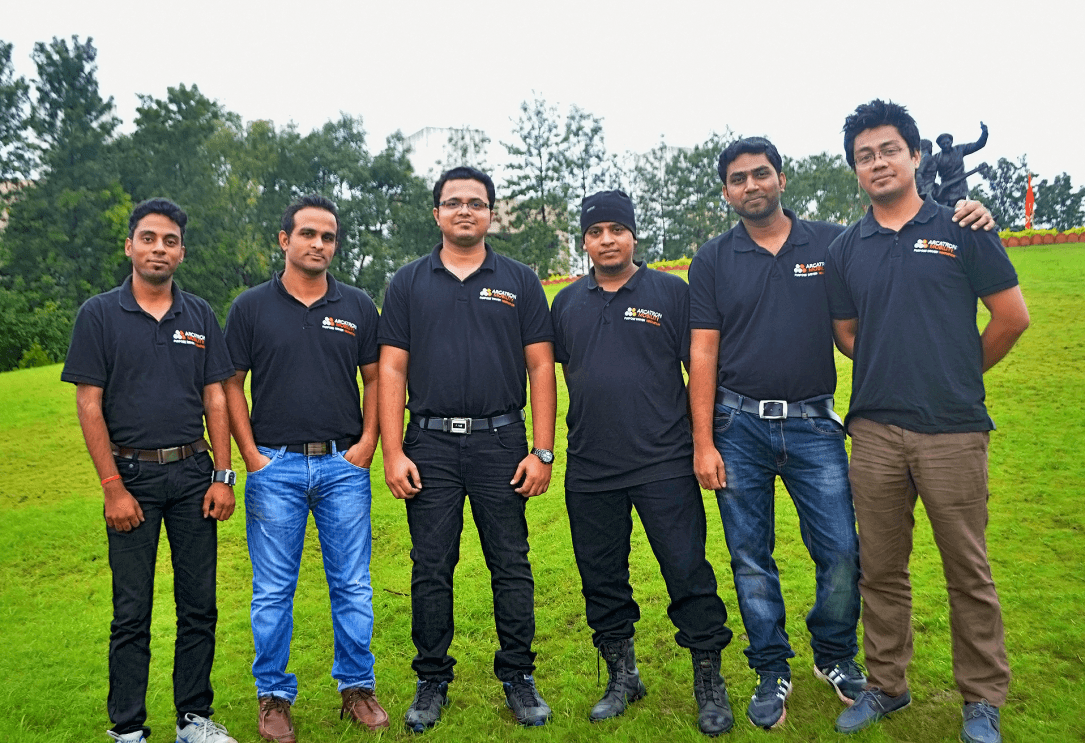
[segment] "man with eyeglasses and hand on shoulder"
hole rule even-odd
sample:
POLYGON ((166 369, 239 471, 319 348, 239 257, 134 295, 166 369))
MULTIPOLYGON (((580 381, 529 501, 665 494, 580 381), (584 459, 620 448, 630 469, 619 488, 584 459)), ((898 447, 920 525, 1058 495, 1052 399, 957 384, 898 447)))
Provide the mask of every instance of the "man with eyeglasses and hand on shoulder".
POLYGON ((830 245, 827 272, 830 305, 837 348, 854 361, 852 395, 845 425, 852 438, 850 478, 859 533, 865 652, 869 683, 852 706, 837 718, 837 731, 854 733, 911 704, 906 671, 913 652, 909 567, 916 498, 922 498, 941 557, 949 596, 954 675, 964 702, 961 740, 967 743, 996 743, 1001 740, 999 707, 1005 703, 1010 679, 1000 606, 987 556, 985 531, 988 520, 987 456, 989 432, 995 427, 986 410, 983 374, 1007 354, 1030 321, 1014 269, 996 235, 964 229, 952 222, 950 210, 918 196, 914 176, 921 159, 918 126, 903 106, 878 100, 859 106, 844 122, 845 155, 873 206, 830 245), (981 333, 977 330, 977 299, 992 315, 981 333))
POLYGON ((552 712, 534 686, 534 584, 528 556, 526 500, 548 490, 553 454, 556 390, 549 309, 539 279, 529 267, 494 252, 484 241, 493 217, 495 191, 491 177, 473 168, 457 167, 443 174, 433 189, 434 217, 443 237, 432 253, 397 270, 386 292, 379 329, 381 390, 380 403, 385 477, 393 496, 404 500, 412 542, 412 638, 418 651, 411 665, 418 677, 416 695, 405 717, 407 728, 421 733, 439 721, 456 660, 447 653, 453 638, 453 572, 458 561, 465 498, 470 497, 472 513, 492 580, 495 619, 500 645, 494 660, 494 672, 503 683, 506 703, 522 726, 544 725, 552 712), (524 420, 527 378, 531 379, 532 447, 529 451, 524 420), (410 421, 402 439, 404 408, 410 410, 410 421))

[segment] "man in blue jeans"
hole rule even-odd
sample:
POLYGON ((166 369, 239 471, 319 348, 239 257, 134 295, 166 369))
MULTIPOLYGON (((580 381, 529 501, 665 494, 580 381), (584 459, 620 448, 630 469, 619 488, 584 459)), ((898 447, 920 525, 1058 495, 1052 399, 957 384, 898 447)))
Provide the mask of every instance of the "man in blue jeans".
POLYGON ((308 515, 311 510, 317 526, 331 602, 334 648, 332 673, 342 697, 341 715, 373 730, 388 726, 388 717, 375 697, 374 657, 369 647, 374 623, 369 567, 371 548, 369 467, 378 441, 376 398, 378 348, 376 344, 377 309, 367 295, 357 288, 339 283, 327 272, 338 243, 339 225, 334 203, 313 194, 291 204, 283 215, 279 243, 285 255, 285 270, 237 297, 227 319, 226 337, 236 372, 226 385, 232 431, 248 470, 245 498, 247 537, 253 570, 252 624, 255 649, 253 668, 259 702, 258 731, 263 738, 281 743, 296 741, 290 710, 299 690, 295 675, 287 672, 293 624, 292 612, 308 515), (251 369, 252 419, 244 394, 245 377, 251 369), (361 371, 365 396, 360 400, 357 375, 361 371))
POLYGON ((124 743, 144 743, 149 732, 145 699, 148 682, 155 563, 163 523, 170 543, 177 622, 173 678, 178 743, 237 743, 222 726, 211 721, 213 696, 210 678, 215 651, 217 522, 230 518, 235 508, 226 400, 221 383, 232 374, 232 365, 215 315, 206 301, 180 290, 172 277, 185 255, 184 235, 188 216, 176 204, 161 198, 141 202, 132 212, 125 249, 134 270, 120 287, 91 298, 79 309, 61 379, 76 385, 76 402, 81 429, 102 485, 112 581, 113 613, 110 636, 108 713, 113 725, 109 737, 124 743), (204 434, 204 419, 213 450, 213 461, 204 434))
POLYGON ((702 487, 715 490, 730 554, 739 607, 749 640, 746 658, 759 677, 746 713, 752 724, 768 729, 783 722, 792 685, 788 660, 792 657, 777 566, 773 558, 775 478, 781 477, 797 509, 802 538, 815 564, 816 597, 806 620, 814 656, 814 675, 830 684, 844 703, 851 705, 867 681, 857 660, 856 626, 860 615, 858 546, 841 421, 832 408, 836 381, 831 320, 824 281, 828 246, 844 227, 832 223, 804 221, 780 205, 787 181, 778 150, 766 138, 756 137, 734 141, 720 155, 718 167, 725 199, 741 218, 741 224, 701 246, 690 267, 691 341, 690 395, 693 424, 695 472, 702 487))
POLYGON ((380 410, 385 478, 394 497, 404 499, 412 543, 412 636, 417 652, 411 665, 418 678, 416 695, 404 719, 408 728, 421 733, 439 721, 456 660, 448 653, 453 637, 453 574, 458 561, 465 500, 468 496, 491 578, 494 615, 500 647, 494 656, 494 672, 503 685, 506 701, 520 725, 544 725, 552 713, 534 684, 534 583, 528 555, 526 500, 547 491, 553 456, 556 386, 549 309, 539 279, 529 267, 494 252, 484 241, 492 220, 495 190, 489 175, 463 166, 444 173, 433 189, 435 219, 443 237, 430 254, 398 269, 387 290, 380 322, 380 410), (529 452, 524 414, 530 376, 533 447, 529 452), (410 410, 410 422, 402 439, 404 408, 410 410))

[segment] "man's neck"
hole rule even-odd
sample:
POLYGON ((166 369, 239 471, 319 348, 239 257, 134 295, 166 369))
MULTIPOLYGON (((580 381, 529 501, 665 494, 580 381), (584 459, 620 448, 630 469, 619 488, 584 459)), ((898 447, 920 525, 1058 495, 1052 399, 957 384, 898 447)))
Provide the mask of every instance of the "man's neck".
POLYGON ((626 284, 639 268, 636 264, 632 262, 617 273, 607 273, 600 271, 598 267, 594 267, 594 274, 596 282, 603 291, 612 292, 616 291, 626 284))
POLYGON ((757 220, 742 218, 743 223, 752 240, 759 246, 776 255, 788 239, 792 226, 791 220, 783 213, 782 208, 777 208, 772 214, 762 219, 757 220))
POLYGON ((458 245, 447 240, 443 240, 439 256, 442 263, 446 269, 455 275, 462 281, 476 271, 482 264, 486 257, 485 241, 481 241, 473 245, 467 246, 458 245))
POLYGON ((292 268, 288 263, 281 277, 281 283, 288 293, 308 308, 327 294, 328 283, 326 270, 313 275, 292 268))
POLYGON ((134 299, 141 308, 157 320, 161 320, 173 304, 172 285, 172 277, 167 278, 162 284, 156 284, 145 281, 137 274, 133 272, 131 286, 134 299))
POLYGON ((917 192, 913 190, 912 192, 884 202, 872 200, 873 217, 881 226, 896 232, 915 217, 923 206, 924 201, 919 197, 917 192))

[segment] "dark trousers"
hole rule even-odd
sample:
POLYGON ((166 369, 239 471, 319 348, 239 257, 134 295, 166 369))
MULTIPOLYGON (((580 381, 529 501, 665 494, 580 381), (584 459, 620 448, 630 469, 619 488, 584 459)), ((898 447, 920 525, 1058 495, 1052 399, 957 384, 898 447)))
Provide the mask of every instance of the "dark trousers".
POLYGON ((150 633, 155 565, 161 526, 165 522, 173 567, 177 625, 173 671, 174 701, 180 726, 187 712, 206 717, 212 714, 213 692, 209 681, 215 651, 217 520, 202 516, 202 500, 208 488, 213 465, 207 452, 168 465, 116 458, 125 486, 141 506, 145 521, 128 533, 106 527, 113 588, 113 617, 109 650, 109 678, 108 713, 116 732, 122 734, 142 729, 148 736, 146 699, 150 658, 150 633))
POLYGON ((607 641, 631 638, 640 615, 630 582, 629 564, 630 540, 633 525, 631 511, 635 507, 660 567, 671 600, 667 611, 672 623, 679 629, 674 638, 680 646, 700 650, 720 650, 730 642, 733 633, 726 627, 727 611, 718 594, 714 572, 705 555, 706 519, 702 497, 695 477, 691 475, 613 491, 595 492, 565 491, 576 561, 581 576, 587 623, 593 630, 593 642, 596 647, 607 641))
POLYGON ((494 673, 504 681, 520 673, 533 673, 535 653, 530 648, 535 633, 533 576, 528 558, 526 498, 516 493, 510 483, 517 466, 528 452, 523 422, 464 435, 425 430, 409 423, 404 439, 404 452, 418 466, 423 488, 414 498, 406 500, 406 512, 412 540, 412 636, 417 652, 411 667, 421 679, 452 680, 455 661, 448 653, 454 634, 453 607, 453 572, 458 561, 465 498, 470 497, 471 509, 491 579, 494 613, 499 645, 494 661, 494 673))

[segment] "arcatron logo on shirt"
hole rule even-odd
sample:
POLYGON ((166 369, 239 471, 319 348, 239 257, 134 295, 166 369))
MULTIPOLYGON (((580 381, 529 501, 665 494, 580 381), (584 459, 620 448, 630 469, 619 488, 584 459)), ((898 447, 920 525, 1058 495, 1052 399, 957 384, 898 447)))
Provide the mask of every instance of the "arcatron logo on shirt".
POLYGON ((191 345, 201 349, 205 349, 205 336, 191 331, 175 330, 173 334, 173 342, 178 344, 191 345))
POLYGON ((913 251, 917 253, 939 254, 947 257, 956 258, 958 247, 954 244, 943 241, 922 239, 918 239, 914 245, 913 251))
POLYGON ((490 301, 499 301, 511 307, 516 307, 515 302, 518 296, 511 292, 503 290, 487 288, 482 288, 478 299, 490 301))
POLYGON ((354 336, 356 334, 357 325, 346 320, 338 319, 328 316, 323 319, 322 326, 325 329, 342 332, 354 336))
POLYGON ((632 307, 628 307, 624 314, 623 320, 648 323, 652 325, 659 326, 662 318, 662 314, 658 312, 651 310, 632 307))
POLYGON ((794 276, 798 278, 803 278, 823 275, 825 271, 825 262, 817 262, 815 263, 796 263, 794 269, 794 276))

